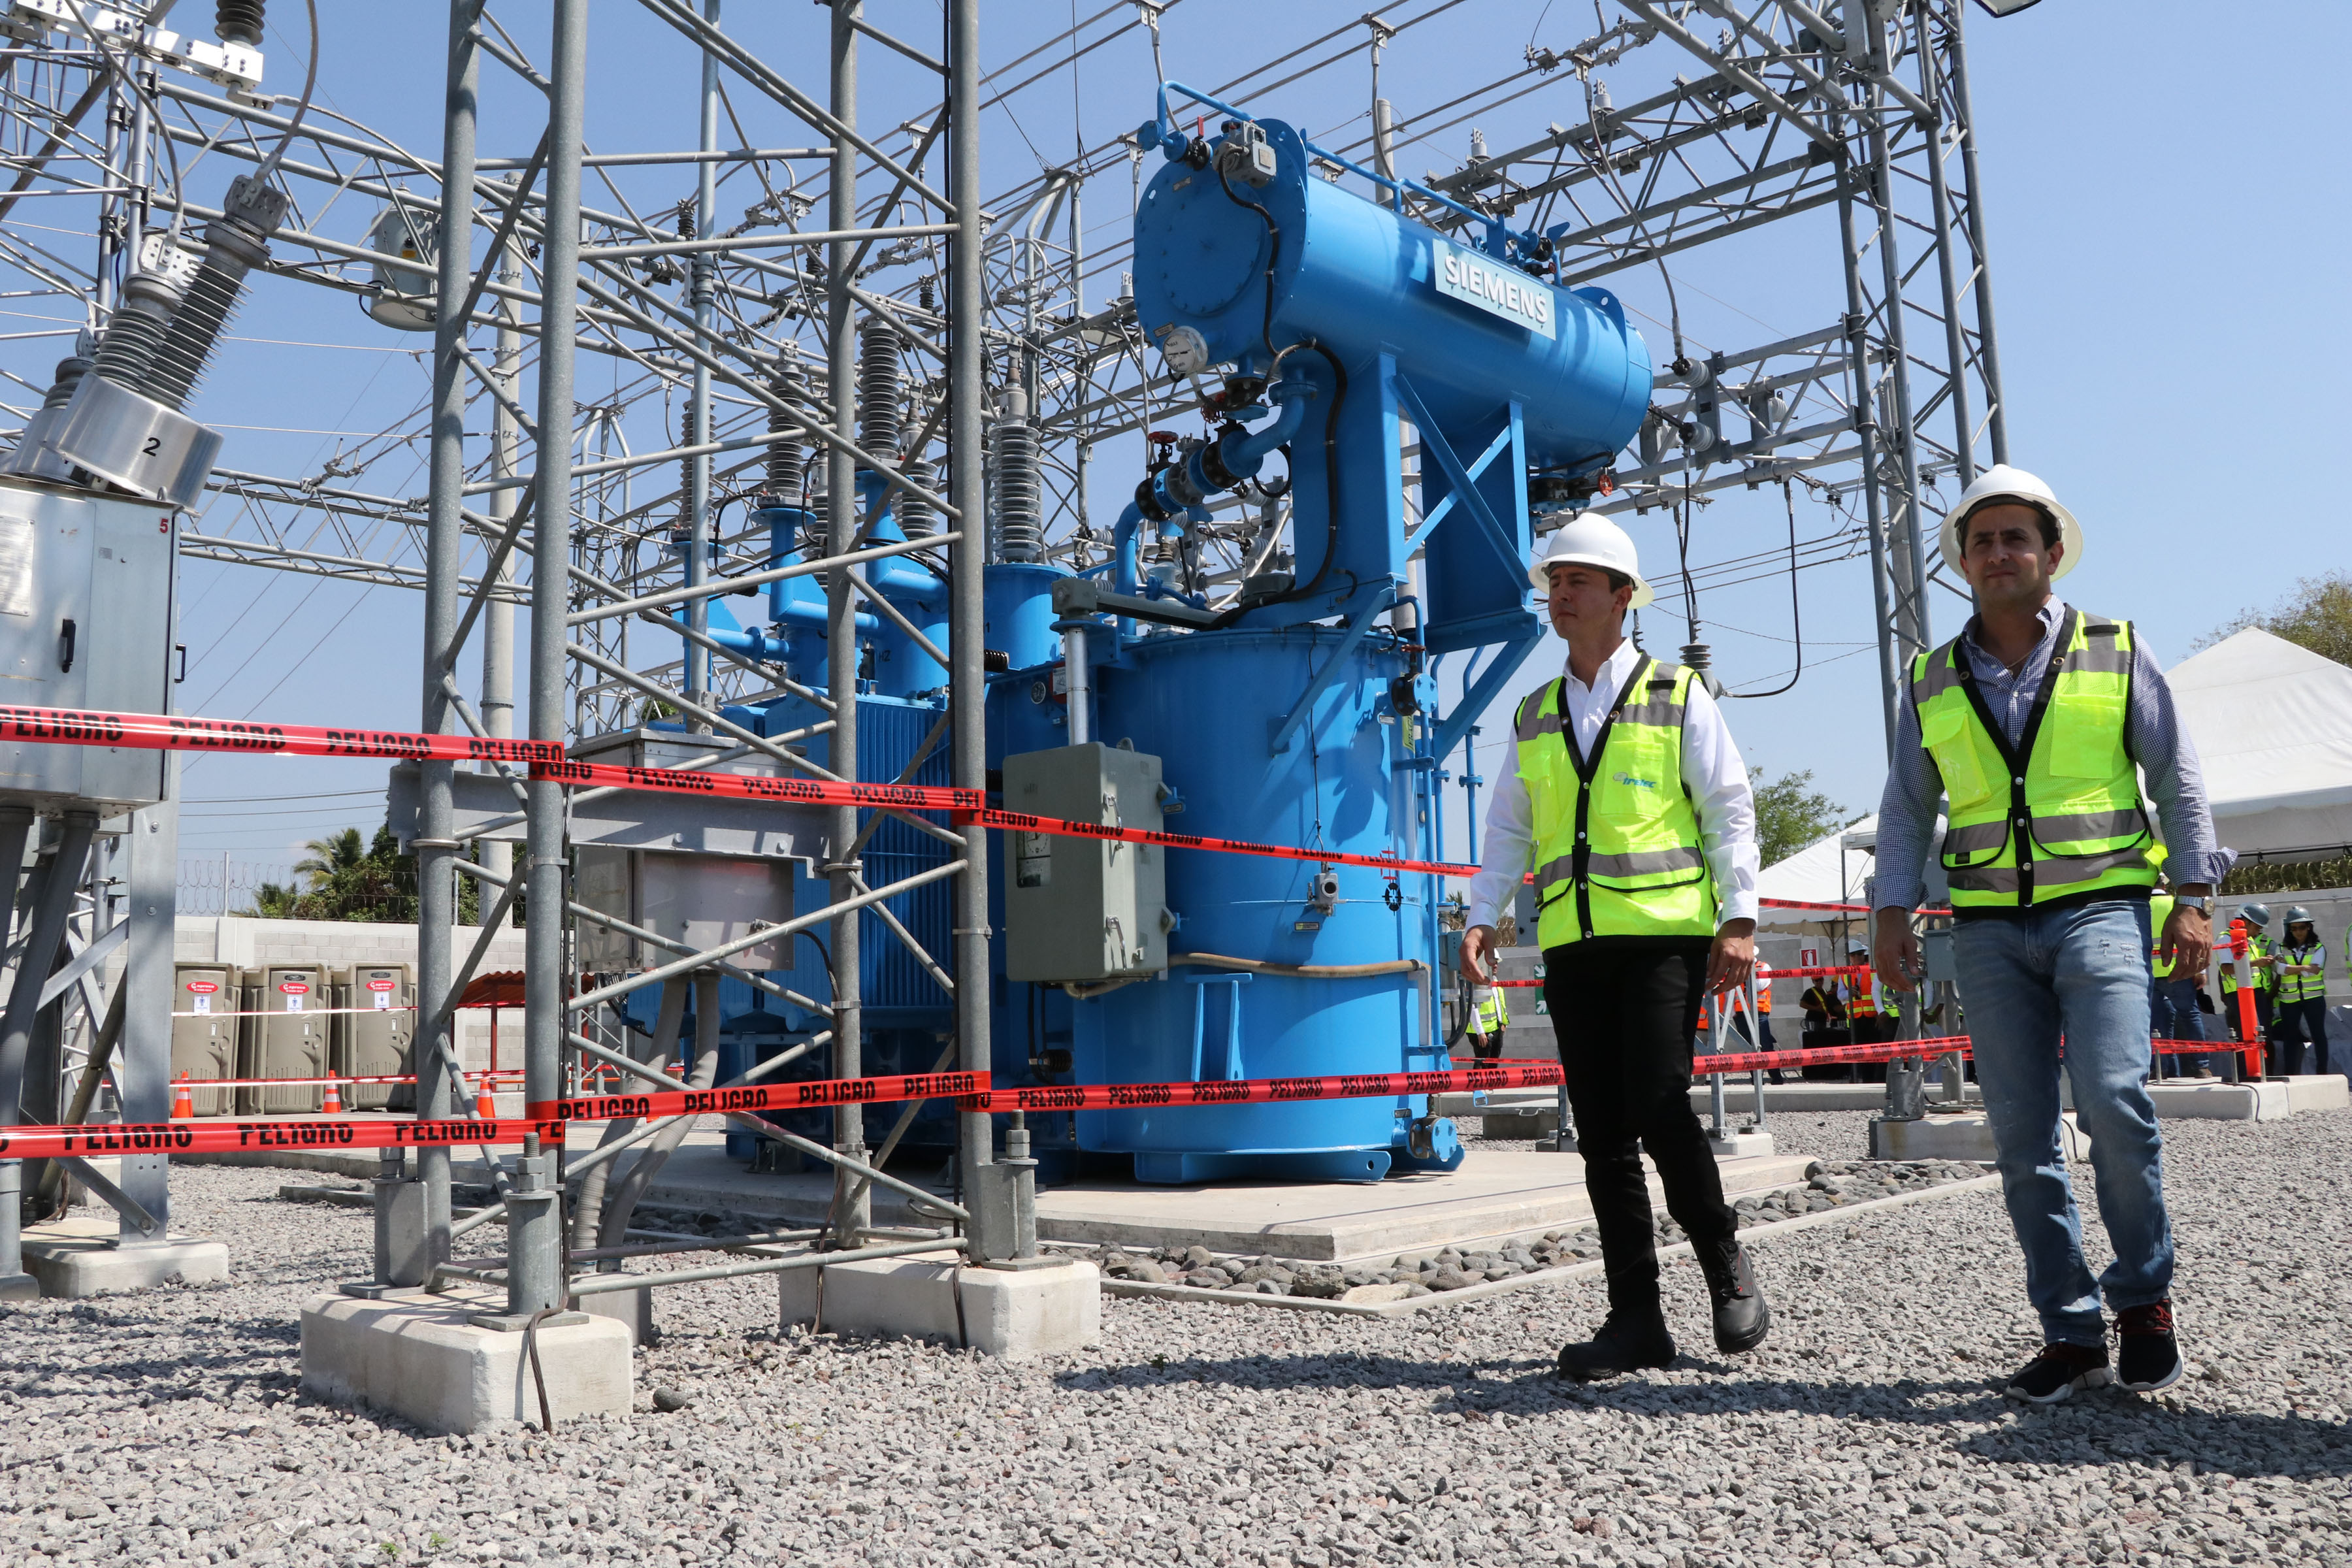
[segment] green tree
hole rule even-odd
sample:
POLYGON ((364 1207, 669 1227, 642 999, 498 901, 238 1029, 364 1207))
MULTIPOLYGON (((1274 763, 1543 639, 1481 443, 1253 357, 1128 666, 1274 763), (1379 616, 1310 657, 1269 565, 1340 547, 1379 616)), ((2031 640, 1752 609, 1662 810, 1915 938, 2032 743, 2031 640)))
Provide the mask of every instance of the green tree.
POLYGON ((2338 571, 2317 577, 2301 579, 2294 592, 2267 612, 2247 611, 2198 644, 2201 647, 2250 626, 2256 626, 2336 662, 2352 667, 2352 573, 2338 571))
POLYGON ((1751 775, 1759 856, 1762 866, 1776 864, 1842 826, 1850 820, 1845 809, 1829 797, 1810 788, 1814 776, 1811 769, 1786 773, 1775 779, 1760 769, 1751 775))
MULTIPOLYGON (((308 857, 292 868, 299 881, 293 885, 264 884, 255 894, 248 912, 260 918, 415 923, 418 919, 418 874, 415 858, 403 852, 387 822, 367 839, 353 826, 307 843, 308 857)), ((461 924, 473 924, 480 916, 479 884, 472 878, 459 877, 457 919, 461 924)))

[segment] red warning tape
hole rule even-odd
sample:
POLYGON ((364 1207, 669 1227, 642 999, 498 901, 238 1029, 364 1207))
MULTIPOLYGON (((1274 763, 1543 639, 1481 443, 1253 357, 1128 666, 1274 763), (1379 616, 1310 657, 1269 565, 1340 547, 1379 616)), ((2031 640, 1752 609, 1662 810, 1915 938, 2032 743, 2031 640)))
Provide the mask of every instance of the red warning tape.
POLYGON ((695 1090, 678 1090, 578 1098, 533 1103, 526 1108, 527 1116, 562 1121, 600 1121, 723 1113, 730 1111, 761 1112, 850 1104, 882 1103, 972 1094, 985 1081, 979 1072, 953 1072, 818 1080, 695 1090))
POLYGON ((684 769, 647 768, 557 760, 534 762, 529 773, 532 779, 578 786, 615 787, 802 804, 887 807, 925 810, 962 810, 984 805, 985 792, 941 786, 846 782, 684 769))
POLYGON ((561 742, 418 733, 352 728, 306 726, 121 712, 0 705, 0 739, 134 749, 257 752, 339 757, 374 757, 416 760, 540 762, 562 760, 561 742))
POLYGON ((1454 876, 1475 875, 1477 866, 1408 859, 1389 855, 1364 855, 1086 823, 995 809, 960 811, 956 820, 995 828, 1274 858, 1325 865, 1350 865, 1391 871, 1454 876))
POLYGON ((174 1121, 163 1123, 0 1128, 0 1158, 91 1157, 128 1153, 178 1153, 287 1149, 483 1146, 519 1143, 530 1132, 551 1142, 562 1136, 561 1122, 521 1119, 422 1121, 404 1118, 338 1119, 310 1118, 298 1121, 174 1121))

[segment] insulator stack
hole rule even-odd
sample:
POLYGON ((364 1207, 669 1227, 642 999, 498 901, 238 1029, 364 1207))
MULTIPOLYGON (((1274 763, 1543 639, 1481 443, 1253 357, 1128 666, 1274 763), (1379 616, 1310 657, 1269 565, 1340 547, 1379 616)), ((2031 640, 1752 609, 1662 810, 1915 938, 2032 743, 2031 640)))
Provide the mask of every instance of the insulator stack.
MULTIPOLYGON (((895 505, 897 521, 907 538, 928 537, 937 531, 937 515, 930 501, 908 490, 897 491, 895 505)), ((902 463, 902 470, 908 480, 936 493, 938 489, 938 466, 929 460, 915 459, 902 463)))
MULTIPOLYGON (((780 410, 771 409, 768 419, 769 445, 761 493, 762 505, 796 506, 801 503, 807 475, 805 447, 799 437, 800 427, 780 410)), ((807 403, 805 374, 796 360, 782 360, 772 376, 768 390, 781 402, 796 410, 805 409, 807 403)))
POLYGON ((90 359, 77 355, 59 361, 56 368, 53 384, 45 397, 43 406, 47 408, 61 408, 70 403, 74 391, 82 378, 93 366, 90 359))
MULTIPOLYGON (((679 444, 682 447, 691 447, 708 439, 696 416, 694 405, 690 399, 681 407, 679 444)), ((694 483, 695 458, 689 456, 680 458, 680 493, 679 516, 682 526, 690 521, 690 510, 694 483)))
POLYGON ((1034 563, 1043 560, 1044 530, 1037 433, 1026 418, 1026 403, 1016 389, 1004 395, 1005 411, 991 428, 989 455, 991 487, 992 561, 1034 563))
POLYGON ((248 270, 268 259, 266 241, 285 212, 285 195, 242 174, 233 183, 223 218, 207 226, 205 258, 171 323, 144 384, 137 389, 172 410, 179 411, 197 383, 223 329, 235 310, 248 270))
POLYGON ((127 390, 142 391, 168 331, 171 317, 180 300, 179 290, 166 277, 144 271, 134 274, 124 286, 122 301, 109 321, 89 370, 98 376, 127 390))
POLYGON ((215 36, 223 41, 259 49, 263 41, 265 23, 265 0, 218 0, 215 14, 215 36))
POLYGON ((863 321, 857 370, 857 395, 861 445, 866 451, 889 461, 898 456, 902 425, 902 375, 899 354, 901 340, 898 328, 882 318, 870 316, 863 321))

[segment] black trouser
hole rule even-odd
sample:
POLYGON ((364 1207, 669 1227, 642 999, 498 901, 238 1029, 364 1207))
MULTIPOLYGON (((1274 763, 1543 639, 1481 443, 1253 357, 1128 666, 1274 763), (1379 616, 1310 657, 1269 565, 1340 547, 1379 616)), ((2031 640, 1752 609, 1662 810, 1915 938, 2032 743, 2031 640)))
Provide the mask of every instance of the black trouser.
POLYGON ((2324 1075, 2329 1072, 2329 1048, 2326 1022, 2326 1005, 2324 996, 2277 1005, 2277 1023, 2273 1040, 2273 1070, 2281 1075, 2294 1075, 2305 1070, 2304 1064, 2305 1044, 2316 1047, 2316 1066, 2309 1069, 2324 1075))
POLYGON ((1723 1195, 1717 1163, 1689 1100, 1693 1040, 1703 996, 1710 939, 1603 937, 1546 949, 1546 999, 1559 1045, 1577 1143, 1601 1244, 1612 1311, 1648 1312, 1657 1306, 1659 1273, 1650 1200, 1640 1153, 1645 1149, 1660 1174, 1670 1213, 1701 1253, 1734 1240, 1737 1219, 1723 1195))

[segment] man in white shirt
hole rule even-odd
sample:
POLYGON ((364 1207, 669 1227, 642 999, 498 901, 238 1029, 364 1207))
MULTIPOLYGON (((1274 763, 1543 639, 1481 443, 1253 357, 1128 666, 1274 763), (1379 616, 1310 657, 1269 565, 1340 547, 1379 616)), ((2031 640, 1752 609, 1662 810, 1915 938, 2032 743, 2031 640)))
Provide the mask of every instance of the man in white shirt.
POLYGON ((1529 573, 1569 652, 1562 676, 1525 700, 1517 713, 1515 765, 1501 773, 1488 806, 1484 862, 1469 890, 1461 963, 1475 984, 1487 981, 1497 913, 1532 871, 1547 991, 1607 1275, 1611 1312, 1594 1338, 1561 1349, 1560 1373, 1581 1381, 1671 1363, 1676 1351, 1664 1318, 1643 1151, 1656 1163, 1671 1214, 1689 1236, 1711 1291, 1716 1343, 1727 1352, 1752 1349, 1769 1331, 1769 1313, 1741 1247, 1712 1152, 1688 1100, 1694 1038, 1703 998, 1716 989, 1745 986, 1753 966, 1758 855, 1749 782, 1717 704, 1692 670, 1652 660, 1622 637, 1625 613, 1651 601, 1631 539, 1606 518, 1586 512, 1558 530, 1529 573))

